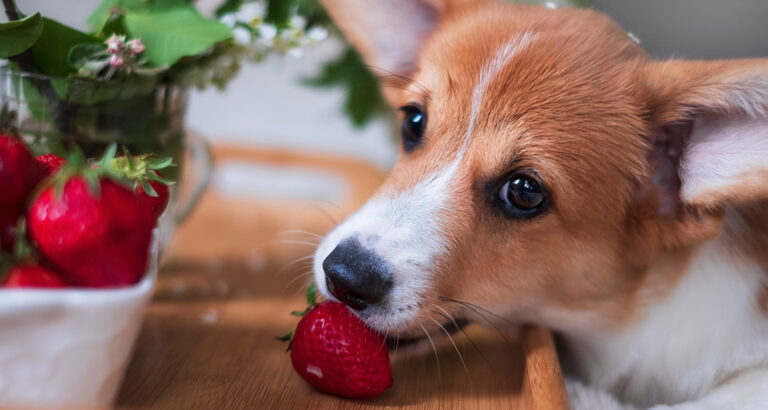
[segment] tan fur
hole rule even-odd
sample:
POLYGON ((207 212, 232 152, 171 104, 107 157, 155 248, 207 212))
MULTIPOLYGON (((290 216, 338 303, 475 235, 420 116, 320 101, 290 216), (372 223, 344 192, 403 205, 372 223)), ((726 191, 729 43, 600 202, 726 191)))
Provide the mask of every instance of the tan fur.
MULTIPOLYGON (((426 108, 429 123, 423 143, 411 154, 403 155, 378 195, 392 195, 406 190, 451 163, 462 144, 468 126, 473 89, 490 56, 512 37, 528 31, 538 35, 488 84, 472 138, 451 188, 452 196, 444 212, 451 217, 444 231, 452 245, 435 270, 440 275, 427 295, 436 301, 440 295, 507 311, 499 312, 520 321, 557 322, 556 311, 581 311, 607 328, 618 328, 638 319, 638 311, 664 296, 681 277, 696 246, 720 234, 727 220, 723 202, 742 194, 744 204, 768 196, 765 188, 714 193, 696 203, 685 204, 677 215, 660 215, 657 195, 650 183, 653 171, 648 159, 653 133, 662 125, 683 121, 704 110, 723 112, 733 110, 724 93, 759 73, 768 73, 767 60, 716 62, 652 61, 618 26, 600 13, 571 9, 550 10, 529 6, 483 2, 472 6, 433 2, 436 19, 434 30, 426 36, 415 67, 383 81, 393 107, 416 103, 426 108), (544 214, 530 221, 506 219, 491 206, 485 184, 517 169, 533 170, 547 186, 555 205, 544 214)), ((765 260, 768 205, 762 202, 734 212, 761 227, 740 242, 750 255, 765 260)), ((369 61, 374 52, 361 22, 350 21, 335 0, 326 0, 331 12, 369 61)), ((424 307, 424 318, 435 316, 435 309, 424 307)), ((448 303, 443 307, 455 313, 461 307, 448 303)), ((759 303, 768 308, 768 289, 759 303)))

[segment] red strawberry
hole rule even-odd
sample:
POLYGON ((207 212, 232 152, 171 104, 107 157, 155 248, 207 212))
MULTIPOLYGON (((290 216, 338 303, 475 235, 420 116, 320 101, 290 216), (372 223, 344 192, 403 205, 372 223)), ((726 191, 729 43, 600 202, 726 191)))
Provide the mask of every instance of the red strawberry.
POLYGON ((35 201, 28 212, 27 221, 29 233, 32 240, 37 243, 39 252, 58 267, 64 275, 77 285, 91 287, 111 287, 129 285, 138 282, 146 268, 152 230, 155 224, 152 208, 129 189, 109 179, 98 179, 97 184, 99 193, 93 192, 85 177, 76 174, 64 182, 58 197, 53 186, 45 189, 35 201))
POLYGON ((357 398, 372 398, 379 395, 393 384, 387 347, 384 338, 369 328, 343 304, 331 301, 326 301, 309 310, 303 317, 296 328, 291 344, 291 359, 294 368, 303 379, 319 390, 344 397, 357 398))
POLYGON ((44 177, 50 176, 52 174, 65 164, 66 160, 65 159, 54 154, 43 154, 35 158, 41 169, 44 177))
POLYGON ((23 142, 19 139, 10 135, 0 135, 0 194, 0 206, 9 207, 19 207, 23 205, 26 200, 29 193, 34 187, 39 171, 36 162, 23 142))
MULTIPOLYGON (((141 196, 146 201, 150 204, 154 212, 155 218, 159 218, 167 206, 169 201, 169 189, 167 184, 160 182, 151 180, 147 182, 155 191, 156 195, 153 196, 145 192, 143 187, 140 183, 136 187, 135 192, 141 196)), ((155 171, 151 171, 155 174, 163 178, 160 174, 155 171)))
POLYGON ((68 286, 64 279, 57 273, 51 270, 38 265, 26 265, 24 266, 17 266, 10 269, 2 286, 8 288, 63 288, 68 286))
POLYGON ((133 156, 124 148, 124 155, 110 160, 109 169, 121 177, 133 183, 135 192, 151 205, 154 211, 155 218, 159 218, 167 206, 169 201, 169 186, 174 182, 164 178, 158 171, 173 165, 173 158, 157 158, 150 154, 146 154, 137 156, 133 156))

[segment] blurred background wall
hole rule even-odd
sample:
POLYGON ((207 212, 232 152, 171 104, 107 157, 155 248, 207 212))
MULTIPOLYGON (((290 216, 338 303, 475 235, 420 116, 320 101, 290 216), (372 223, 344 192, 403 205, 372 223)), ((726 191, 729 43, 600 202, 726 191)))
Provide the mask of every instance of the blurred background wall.
MULTIPOLYGON (((188 121, 191 127, 214 141, 230 141, 342 154, 361 158, 385 169, 396 159, 396 145, 392 143, 392 128, 383 120, 376 120, 361 129, 354 128, 342 113, 343 90, 309 88, 300 83, 301 78, 315 74, 323 61, 331 59, 341 51, 340 45, 330 40, 308 49, 302 59, 271 57, 266 63, 246 66, 223 93, 214 89, 193 92, 188 121)), ((768 56, 768 0, 592 0, 593 8, 607 13, 641 40, 641 45, 654 55, 661 57, 712 58, 728 58, 768 56)), ((100 0, 19 0, 18 4, 26 14, 40 10, 45 15, 82 28, 86 17, 100 0)), ((197 3, 205 7, 208 0, 197 3)))

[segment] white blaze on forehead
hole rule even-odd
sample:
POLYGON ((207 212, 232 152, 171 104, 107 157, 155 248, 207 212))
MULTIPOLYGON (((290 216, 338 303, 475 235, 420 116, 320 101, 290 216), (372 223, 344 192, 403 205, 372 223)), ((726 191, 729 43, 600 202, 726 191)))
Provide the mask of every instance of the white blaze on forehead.
POLYGON ((330 297, 325 281, 322 262, 342 240, 354 237, 366 248, 376 253, 392 267, 394 286, 388 296, 388 307, 368 313, 363 317, 369 325, 379 330, 389 330, 409 325, 417 316, 420 299, 432 280, 437 260, 450 249, 450 233, 446 231, 444 220, 450 211, 454 190, 452 186, 464 154, 467 149, 482 104, 485 91, 489 84, 512 59, 518 51, 525 47, 536 36, 527 32, 513 38, 497 51, 479 75, 472 94, 470 119, 462 147, 453 161, 442 168, 432 173, 412 187, 398 193, 384 193, 368 201, 365 206, 326 236, 317 249, 314 262, 315 278, 318 288, 326 297, 330 297))
POLYGON ((472 96, 470 118, 463 145, 458 155, 458 159, 462 158, 467 148, 476 123, 476 119, 480 111, 482 104, 485 91, 492 79, 496 77, 499 73, 513 58, 519 51, 527 46, 531 41, 535 39, 536 35, 530 32, 526 32, 522 34, 515 36, 499 49, 492 59, 484 68, 481 72, 475 85, 472 96))

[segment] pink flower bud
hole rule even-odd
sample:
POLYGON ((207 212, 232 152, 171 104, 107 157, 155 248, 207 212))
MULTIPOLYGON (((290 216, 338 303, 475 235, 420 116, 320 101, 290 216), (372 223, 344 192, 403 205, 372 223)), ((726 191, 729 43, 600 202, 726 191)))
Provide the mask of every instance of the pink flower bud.
POLYGON ((117 54, 124 45, 123 39, 119 36, 113 34, 110 38, 106 40, 107 48, 108 53, 113 54, 117 54))
POLYGON ((140 39, 136 38, 138 39, 133 39, 128 42, 128 46, 132 53, 135 55, 139 54, 145 51, 145 47, 143 43, 140 39))
POLYGON ((112 55, 109 61, 110 66, 117 68, 121 67, 125 64, 123 58, 118 55, 112 55))

